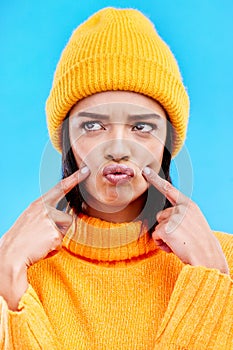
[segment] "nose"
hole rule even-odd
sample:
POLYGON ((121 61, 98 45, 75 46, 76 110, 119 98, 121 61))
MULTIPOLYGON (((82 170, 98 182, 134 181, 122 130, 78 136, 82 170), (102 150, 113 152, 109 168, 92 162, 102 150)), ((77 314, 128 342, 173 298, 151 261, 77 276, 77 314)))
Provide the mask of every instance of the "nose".
POLYGON ((119 139, 110 140, 107 144, 105 150, 105 159, 110 160, 117 162, 121 161, 122 160, 128 161, 130 159, 131 153, 129 141, 125 140, 121 138, 117 138, 119 139))

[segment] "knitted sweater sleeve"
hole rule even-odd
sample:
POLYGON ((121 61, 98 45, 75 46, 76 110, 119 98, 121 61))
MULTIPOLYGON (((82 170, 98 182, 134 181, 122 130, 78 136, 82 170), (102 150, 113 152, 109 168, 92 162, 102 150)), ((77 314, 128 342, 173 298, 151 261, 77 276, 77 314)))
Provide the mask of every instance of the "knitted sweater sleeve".
POLYGON ((200 350, 198 349, 207 350, 233 350, 233 281, 232 277, 233 267, 233 246, 231 237, 231 242, 225 251, 231 272, 231 276, 219 272, 219 270, 211 269, 199 266, 195 267, 188 265, 184 266, 177 280, 166 311, 160 326, 157 336, 155 350, 167 349, 168 350, 200 350))
POLYGON ((39 350, 44 349, 59 350, 60 348, 55 335, 48 318, 44 310, 36 293, 30 284, 27 290, 19 302, 18 311, 13 311, 9 310, 7 304, 4 299, 0 296, 0 350, 39 350))

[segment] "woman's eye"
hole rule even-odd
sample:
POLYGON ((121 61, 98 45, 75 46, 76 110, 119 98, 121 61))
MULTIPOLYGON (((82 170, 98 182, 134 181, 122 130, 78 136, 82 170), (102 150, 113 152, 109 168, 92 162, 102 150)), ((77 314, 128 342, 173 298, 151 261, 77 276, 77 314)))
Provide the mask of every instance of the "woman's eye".
POLYGON ((103 129, 105 129, 101 123, 100 122, 92 121, 90 122, 85 122, 82 124, 82 128, 87 131, 97 131, 103 129))
POLYGON ((138 123, 134 125, 132 129, 133 131, 137 131, 144 132, 144 133, 149 132, 155 129, 156 129, 156 125, 154 125, 147 123, 138 123))

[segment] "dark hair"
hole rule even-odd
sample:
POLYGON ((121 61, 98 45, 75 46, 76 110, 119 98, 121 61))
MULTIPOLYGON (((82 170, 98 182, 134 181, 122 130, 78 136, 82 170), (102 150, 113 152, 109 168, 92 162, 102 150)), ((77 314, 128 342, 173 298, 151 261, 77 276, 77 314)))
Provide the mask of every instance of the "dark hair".
MULTIPOLYGON (((157 212, 166 208, 171 207, 171 203, 153 186, 150 186, 147 191, 147 199, 146 204, 140 216, 147 219, 150 231, 152 231, 157 222, 155 222, 155 216, 157 212)), ((70 143, 69 130, 69 116, 68 114, 63 122, 62 129, 62 178, 66 178, 76 171, 78 168, 70 143)), ((159 174, 163 178, 164 178, 171 183, 170 172, 171 157, 172 143, 173 135, 172 126, 168 117, 167 118, 167 135, 164 150, 161 168, 159 174)), ((82 210, 82 204, 84 200, 78 185, 77 185, 60 201, 58 205, 58 209, 65 210, 68 206, 73 209, 76 214, 80 213, 82 210)))

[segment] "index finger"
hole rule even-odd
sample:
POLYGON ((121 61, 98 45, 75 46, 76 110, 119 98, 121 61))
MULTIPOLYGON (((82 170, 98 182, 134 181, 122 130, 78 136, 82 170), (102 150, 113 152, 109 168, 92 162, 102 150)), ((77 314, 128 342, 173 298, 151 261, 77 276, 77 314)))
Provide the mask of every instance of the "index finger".
POLYGON ((145 167, 142 172, 147 181, 150 183, 160 192, 168 199, 173 206, 179 204, 186 202, 187 202, 188 198, 171 184, 171 183, 164 179, 159 176, 155 171, 148 167, 145 167))
POLYGON ((71 175, 64 179, 60 181, 51 189, 44 195, 43 194, 43 199, 44 199, 46 203, 52 206, 56 206, 57 203, 69 192, 78 184, 84 180, 89 176, 90 172, 90 171, 87 166, 83 167, 83 168, 78 170, 71 175))

